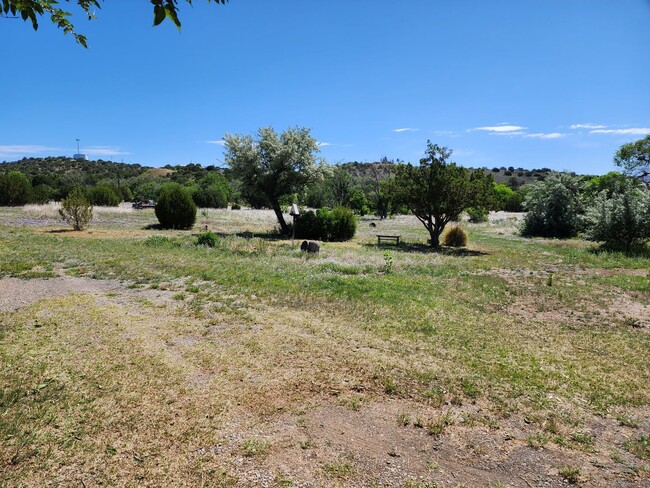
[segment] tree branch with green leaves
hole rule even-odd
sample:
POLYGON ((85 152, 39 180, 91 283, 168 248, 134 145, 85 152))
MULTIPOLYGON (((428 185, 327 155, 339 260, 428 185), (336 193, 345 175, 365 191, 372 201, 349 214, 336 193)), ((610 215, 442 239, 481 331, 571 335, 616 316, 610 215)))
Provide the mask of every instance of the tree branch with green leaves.
MULTIPOLYGON (((39 18, 49 16, 52 23, 63 30, 64 34, 71 34, 80 45, 87 48, 87 37, 76 32, 75 27, 70 19, 72 13, 61 7, 61 2, 54 0, 0 0, 0 16, 7 18, 22 18, 22 20, 31 22, 33 29, 37 30, 39 26, 39 18)), ((168 18, 180 31, 181 25, 178 13, 179 9, 179 0, 149 0, 153 7, 153 25, 157 26, 168 18)), ((95 16, 94 9, 101 9, 103 0, 63 0, 68 4, 76 4, 77 8, 91 21, 95 16)), ((210 3, 225 4, 229 0, 206 0, 210 3)), ((191 5, 193 0, 183 0, 191 5)))

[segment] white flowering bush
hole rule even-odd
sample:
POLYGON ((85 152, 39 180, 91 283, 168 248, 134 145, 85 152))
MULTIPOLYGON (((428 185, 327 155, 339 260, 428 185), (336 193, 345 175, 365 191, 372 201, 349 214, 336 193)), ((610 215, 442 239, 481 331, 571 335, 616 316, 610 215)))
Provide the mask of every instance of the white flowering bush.
POLYGON ((607 192, 603 191, 595 199, 585 214, 586 234, 587 239, 602 242, 605 248, 624 251, 628 253, 641 246, 650 238, 650 193, 644 188, 633 182, 628 182, 621 187, 619 192, 614 193, 608 199, 607 192))

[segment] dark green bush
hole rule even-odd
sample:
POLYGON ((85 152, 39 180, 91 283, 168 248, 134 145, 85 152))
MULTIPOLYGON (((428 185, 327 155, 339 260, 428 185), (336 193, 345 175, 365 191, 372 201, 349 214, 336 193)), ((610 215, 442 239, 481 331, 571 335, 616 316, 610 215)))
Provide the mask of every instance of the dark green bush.
POLYGON ((93 187, 88 190, 88 198, 91 204, 97 206, 118 206, 122 199, 120 195, 108 184, 101 183, 93 187))
POLYGON ((196 246, 202 246, 215 247, 218 241, 218 237, 213 231, 207 231, 202 233, 197 237, 197 241, 196 246))
POLYGON ((231 205, 231 210, 241 210, 241 205, 240 205, 236 203, 235 203, 231 205))
POLYGON ((215 185, 194 189, 192 196, 194 202, 198 207, 205 208, 226 208, 228 201, 226 188, 215 185))
POLYGON ((0 174, 0 205, 5 206, 19 206, 28 203, 32 197, 32 186, 28 177, 23 173, 16 171, 11 171, 7 174, 0 174))
POLYGON ((311 211, 302 212, 298 218, 296 224, 296 237, 303 239, 309 239, 327 241, 343 241, 352 239, 356 231, 357 224, 355 216, 351 209, 342 207, 337 207, 333 210, 325 209, 320 209, 315 213, 311 211))
POLYGON ((161 188, 155 208, 155 214, 163 228, 180 229, 189 229, 194 225, 196 218, 197 208, 188 189, 177 183, 168 183, 161 188))
POLYGON ((322 235, 320 222, 315 212, 310 210, 308 211, 303 211, 296 220, 296 237, 303 239, 320 240, 322 235))
POLYGON ((50 186, 46 184, 39 184, 33 188, 32 199, 34 203, 43 204, 47 203, 54 198, 55 194, 55 190, 50 186))
POLYGON ((329 239, 331 241, 345 241, 350 240, 355 236, 357 225, 356 217, 351 209, 343 207, 335 207, 332 212, 332 217, 331 221, 332 225, 330 232, 329 239))

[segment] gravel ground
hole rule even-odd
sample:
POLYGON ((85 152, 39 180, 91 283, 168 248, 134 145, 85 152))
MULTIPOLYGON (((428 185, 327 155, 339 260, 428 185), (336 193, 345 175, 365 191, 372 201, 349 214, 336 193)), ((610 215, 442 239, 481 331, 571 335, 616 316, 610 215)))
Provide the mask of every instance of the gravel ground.
POLYGON ((115 290, 124 287, 120 282, 113 280, 97 280, 89 278, 69 277, 59 277, 50 279, 33 279, 27 280, 16 278, 0 278, 0 312, 11 312, 45 298, 49 298, 66 295, 69 291, 75 293, 104 292, 115 290))

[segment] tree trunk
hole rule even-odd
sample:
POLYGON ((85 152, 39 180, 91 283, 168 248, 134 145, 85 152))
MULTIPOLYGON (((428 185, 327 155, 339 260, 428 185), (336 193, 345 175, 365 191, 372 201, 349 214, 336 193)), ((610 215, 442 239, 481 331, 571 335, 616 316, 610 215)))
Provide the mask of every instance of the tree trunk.
POLYGON ((431 225, 428 229, 430 234, 430 246, 433 248, 440 248, 440 237, 444 229, 444 225, 440 225, 436 222, 437 223, 431 225))
POLYGON ((434 229, 430 230, 430 246, 434 248, 436 248, 440 247, 439 239, 440 233, 440 232, 434 229))
POLYGON ((281 233, 284 235, 288 235, 289 231, 288 225, 286 224, 279 202, 275 202, 271 205, 275 213, 281 228, 281 233))

